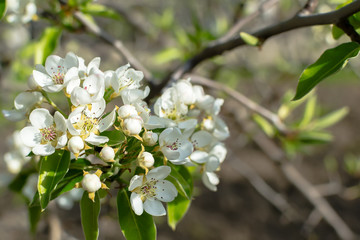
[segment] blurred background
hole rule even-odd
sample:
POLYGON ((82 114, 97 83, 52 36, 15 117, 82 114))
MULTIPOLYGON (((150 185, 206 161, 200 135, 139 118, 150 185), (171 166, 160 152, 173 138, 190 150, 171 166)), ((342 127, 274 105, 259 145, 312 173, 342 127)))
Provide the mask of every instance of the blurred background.
MULTIPOLYGON (((282 169, 283 165, 275 162, 272 153, 281 153, 313 187, 317 189, 354 233, 360 234, 360 184, 360 130, 358 126, 360 120, 359 95, 360 59, 355 58, 341 71, 320 84, 310 96, 299 102, 291 102, 299 78, 303 70, 312 63, 327 49, 349 40, 346 35, 334 41, 331 26, 325 25, 294 30, 270 38, 260 47, 244 46, 203 62, 191 72, 234 89, 282 118, 287 126, 295 132, 300 129, 313 129, 311 124, 317 123, 321 134, 317 136, 283 136, 267 121, 249 111, 241 104, 218 89, 206 88, 207 93, 226 99, 220 116, 228 123, 231 135, 226 142, 228 155, 219 172, 220 182, 217 192, 211 192, 203 186, 199 178, 196 182, 195 194, 190 210, 174 231, 167 224, 166 217, 157 217, 158 239, 237 239, 315 239, 340 239, 333 228, 323 218, 304 194, 299 191, 282 169), (305 121, 306 112, 311 112, 313 121, 305 121)), ((95 4, 101 4, 114 11, 100 14, 100 9, 86 9, 101 28, 123 42, 126 47, 154 76, 159 82, 175 69, 210 43, 225 35, 239 19, 249 19, 240 30, 249 33, 292 17, 307 3, 303 0, 291 1, 230 0, 176 1, 121 1, 99 0, 95 4), (262 8, 264 2, 271 3, 262 8)), ((0 25, 0 59, 1 109, 11 109, 16 95, 27 88, 27 82, 35 63, 39 40, 47 43, 42 36, 45 28, 58 24, 60 18, 65 27, 52 53, 64 57, 69 50, 84 58, 87 64, 93 57, 101 56, 101 70, 115 69, 128 62, 113 47, 84 29, 71 15, 59 16, 48 10, 53 7, 51 1, 35 1, 38 15, 32 17, 33 21, 15 22, 5 16, 0 25)), ((23 127, 26 122, 10 122, 0 116, 0 218, 0 239, 32 239, 27 219, 27 209, 24 197, 9 190, 7 186, 14 177, 4 159, 4 154, 11 151, 10 139, 14 131, 23 127)), ((79 198, 79 194, 75 192, 58 202, 53 202, 40 221, 35 239, 83 239, 78 205, 72 201, 79 198)), ((123 239, 117 220, 116 203, 114 198, 108 197, 102 207, 100 218, 100 239, 123 239)), ((335 10, 342 1, 319 0, 315 13, 335 10)), ((35 191, 36 177, 26 185, 22 194, 31 198, 35 191)))

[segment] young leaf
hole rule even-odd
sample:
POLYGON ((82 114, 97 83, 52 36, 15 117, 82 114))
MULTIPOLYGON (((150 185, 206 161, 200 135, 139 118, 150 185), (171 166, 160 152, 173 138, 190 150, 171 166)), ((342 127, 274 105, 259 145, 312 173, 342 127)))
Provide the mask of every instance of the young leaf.
POLYGON ((247 44, 251 46, 257 46, 261 45, 261 41, 256 37, 252 35, 245 32, 240 32, 240 36, 244 41, 247 44))
POLYGON ((96 16, 99 16, 109 18, 116 20, 120 20, 123 18, 117 12, 112 9, 100 4, 93 3, 89 3, 80 8, 80 10, 84 13, 96 16))
POLYGON ((180 194, 184 197, 188 199, 191 199, 193 186, 191 174, 188 171, 186 167, 182 166, 181 165, 177 166, 174 165, 169 163, 168 165, 171 167, 171 172, 168 178, 166 179, 173 183, 180 194))
POLYGON ((36 233, 37 225, 40 219, 41 215, 41 207, 39 206, 30 206, 29 205, 28 210, 30 225, 30 230, 32 234, 34 234, 36 233))
POLYGON ((347 107, 344 107, 340 109, 330 113, 323 117, 314 121, 311 127, 313 127, 310 129, 323 129, 331 126, 338 122, 348 114, 349 110, 347 107))
POLYGON ((333 74, 345 66, 349 58, 355 57, 358 53, 360 49, 360 45, 355 42, 349 42, 340 45, 334 48, 326 50, 315 63, 306 68, 302 74, 299 80, 295 96, 292 100, 297 100, 301 98, 311 91, 317 84, 327 77, 333 74))
POLYGON ((144 212, 140 216, 136 215, 132 209, 130 201, 129 194, 125 189, 121 189, 118 193, 117 198, 117 203, 119 223, 123 234, 127 240, 156 240, 156 227, 153 220, 152 216, 144 212))
POLYGON ((44 65, 45 63, 46 58, 54 51, 56 47, 62 31, 60 28, 56 27, 49 27, 44 30, 44 31, 39 41, 36 45, 35 52, 34 60, 35 64, 40 64, 44 65))
POLYGON ((89 193, 85 191, 80 202, 81 218, 81 222, 83 230, 85 237, 86 240, 97 240, 99 234, 98 219, 100 212, 100 199, 97 192, 95 194, 94 202, 89 198, 88 194, 89 193))
POLYGON ((312 131, 308 132, 301 132, 298 137, 301 142, 309 144, 318 144, 327 143, 333 140, 333 136, 330 134, 325 132, 321 132, 312 131))
POLYGON ((6 0, 0 0, 0 20, 3 18, 6 12, 6 0))
POLYGON ((299 128, 304 127, 310 123, 314 116, 316 108, 316 96, 311 96, 308 100, 306 104, 306 105, 303 118, 300 123, 299 126, 299 128))
POLYGON ((100 134, 102 136, 106 136, 110 139, 109 140, 106 144, 109 146, 113 146, 121 144, 125 139, 125 135, 120 131, 105 131, 100 134))
POLYGON ((265 119, 261 116, 257 114, 254 114, 253 117, 254 121, 258 124, 265 133, 267 136, 272 137, 275 135, 275 130, 273 126, 265 119))
POLYGON ((176 226, 179 222, 185 215, 189 208, 192 201, 180 195, 179 195, 171 202, 167 203, 168 220, 168 224, 174 231, 176 227, 176 226))
POLYGON ((49 202, 51 198, 51 194, 57 185, 63 178, 67 172, 69 168, 70 160, 70 151, 58 150, 53 154, 49 156, 44 156, 41 160, 39 173, 38 186, 37 185, 40 201, 40 205, 42 209, 45 209, 49 202))

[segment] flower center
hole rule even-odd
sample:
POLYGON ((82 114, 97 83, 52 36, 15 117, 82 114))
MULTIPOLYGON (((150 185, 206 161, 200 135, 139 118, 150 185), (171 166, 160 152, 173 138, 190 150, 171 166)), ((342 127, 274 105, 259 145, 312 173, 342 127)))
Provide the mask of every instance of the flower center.
POLYGON ((84 114, 82 114, 80 121, 79 121, 73 126, 77 129, 83 130, 81 132, 82 135, 84 135, 93 131, 96 130, 96 126, 98 125, 98 120, 97 118, 93 118, 89 117, 84 114))
POLYGON ((53 76, 52 74, 52 79, 55 84, 63 84, 64 82, 64 67, 59 65, 55 71, 52 67, 51 69, 53 72, 52 71, 53 76))
POLYGON ((168 148, 171 150, 175 151, 178 150, 181 145, 181 143, 179 143, 179 139, 175 139, 177 140, 171 144, 166 146, 168 148))
POLYGON ((57 133, 54 125, 51 126, 47 128, 40 129, 40 131, 42 138, 42 142, 44 143, 51 142, 55 140, 57 136, 57 133))
POLYGON ((146 182, 140 189, 142 197, 145 198, 154 197, 156 195, 155 192, 156 186, 154 185, 158 182, 156 181, 149 181, 151 182, 146 182))

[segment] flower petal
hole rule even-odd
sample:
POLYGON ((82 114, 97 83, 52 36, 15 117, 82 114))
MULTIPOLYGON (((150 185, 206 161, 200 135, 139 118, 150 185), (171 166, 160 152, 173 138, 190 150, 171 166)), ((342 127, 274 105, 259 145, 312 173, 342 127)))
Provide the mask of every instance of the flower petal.
POLYGON ((54 153, 55 152, 55 148, 49 143, 47 144, 43 144, 45 145, 41 144, 37 145, 32 149, 32 152, 36 155, 44 156, 48 156, 54 153))
POLYGON ((19 94, 18 94, 15 99, 14 101, 14 105, 17 110, 21 110, 26 111, 33 106, 33 105, 42 100, 42 94, 39 92, 23 92, 19 94))
POLYGON ((141 195, 138 194, 133 192, 132 194, 131 192, 130 200, 133 211, 134 209, 135 214, 140 215, 143 213, 143 203, 141 199, 141 195))
POLYGON ((54 84, 56 85, 51 85, 45 86, 43 87, 44 91, 48 92, 53 93, 61 91, 64 87, 64 85, 62 84, 54 84))
POLYGON ((67 136, 68 135, 64 134, 58 138, 58 141, 56 147, 58 149, 63 147, 66 146, 67 142, 67 136))
POLYGON ((190 159, 195 162, 200 164, 204 163, 208 161, 209 154, 207 152, 196 150, 198 151, 194 151, 190 156, 190 159))
POLYGON ((104 99, 103 98, 99 101, 91 103, 91 110, 88 109, 90 108, 86 108, 85 111, 86 116, 93 118, 97 118, 101 116, 105 110, 106 106, 106 103, 104 99))
POLYGON ((32 148, 41 143, 41 134, 38 128, 31 126, 27 126, 29 127, 24 127, 20 132, 20 136, 22 141, 24 144, 25 145, 32 148))
POLYGON ((71 95, 71 103, 76 106, 81 105, 83 105, 90 104, 92 101, 90 94, 84 89, 80 87, 76 87, 72 90, 71 95))
POLYGON ((156 216, 161 216, 166 215, 166 211, 164 207, 161 202, 157 200, 148 199, 147 198, 143 204, 144 210, 151 215, 156 216))
POLYGON ((62 132, 63 133, 65 133, 67 128, 66 124, 66 120, 62 114, 60 112, 56 111, 54 115, 54 120, 56 125, 56 129, 62 132))
POLYGON ((67 94, 71 94, 74 89, 75 88, 80 86, 80 79, 78 78, 76 79, 69 80, 69 82, 67 84, 66 90, 67 94))
POLYGON ((109 141, 109 138, 105 136, 100 136, 93 134, 95 133, 90 133, 90 136, 85 139, 85 141, 91 144, 96 146, 100 145, 109 141))
POLYGON ((26 118, 26 112, 19 110, 2 110, 2 113, 7 120, 17 122, 15 121, 20 121, 26 118))
POLYGON ((33 70, 33 78, 36 83, 41 87, 42 87, 54 84, 52 78, 48 75, 44 73, 37 70, 33 70))
POLYGON ((114 108, 113 111, 99 122, 99 131, 102 132, 108 129, 114 124, 116 117, 116 108, 114 108))
POLYGON ((170 182, 166 180, 161 180, 155 184, 156 188, 155 192, 156 194, 157 195, 155 197, 159 200, 165 202, 170 202, 174 200, 178 193, 174 185, 170 182))
POLYGON ((29 119, 32 125, 33 126, 39 129, 47 128, 51 126, 53 123, 53 116, 51 115, 50 114, 48 110, 44 108, 39 108, 32 111, 29 117, 29 119))
POLYGON ((209 190, 213 191, 217 191, 217 186, 219 183, 219 179, 215 173, 211 172, 204 172, 202 176, 202 180, 204 184, 209 190))
POLYGON ((47 57, 45 64, 45 68, 47 72, 51 77, 59 72, 64 72, 64 59, 63 59, 60 57, 55 55, 51 55, 47 57))
POLYGON ((191 140, 195 148, 201 148, 205 146, 210 144, 212 140, 212 136, 209 132, 205 131, 200 131, 196 132, 192 135, 191 140))
POLYGON ((171 168, 168 166, 160 166, 158 167, 153 169, 149 171, 147 175, 146 176, 147 181, 154 180, 162 180, 167 177, 170 173, 171 172, 171 168))
POLYGON ((136 188, 141 186, 143 181, 143 175, 135 175, 131 178, 130 183, 128 189, 129 191, 133 191, 136 188))

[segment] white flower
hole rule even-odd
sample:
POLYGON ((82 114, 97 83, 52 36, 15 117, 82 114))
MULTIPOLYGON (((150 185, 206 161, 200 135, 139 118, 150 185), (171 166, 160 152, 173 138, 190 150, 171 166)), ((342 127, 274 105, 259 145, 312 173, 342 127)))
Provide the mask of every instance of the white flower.
POLYGON ((157 143, 158 139, 158 134, 151 131, 145 131, 142 136, 144 145, 147 146, 153 146, 157 143))
POLYGON ((132 193, 131 192, 130 200, 132 208, 137 215, 141 215, 144 210, 151 215, 156 216, 161 216, 166 214, 166 210, 160 201, 166 202, 170 202, 174 200, 177 195, 177 191, 175 187, 170 181, 164 180, 171 172, 171 168, 167 166, 161 166, 149 171, 147 175, 134 175, 130 182, 129 189, 132 193))
POLYGON ((28 147, 24 145, 22 140, 21 139, 19 131, 15 131, 8 140, 8 144, 10 149, 12 149, 10 151, 4 154, 4 160, 7 166, 8 171, 13 174, 16 174, 20 172, 23 165, 31 159, 31 157, 27 157, 27 155, 31 152, 31 148, 28 147))
POLYGON ((138 115, 138 114, 135 107, 131 105, 127 104, 126 104, 122 106, 118 109, 118 114, 120 118, 124 119, 130 117, 132 115, 138 115))
POLYGON ((172 161, 170 162, 181 164, 183 160, 191 154, 193 150, 193 146, 190 141, 189 141, 184 137, 179 129, 174 127, 175 128, 168 128, 163 131, 160 135, 159 138, 159 142, 160 148, 162 152, 168 160, 172 161))
POLYGON ((6 1, 8 14, 6 18, 8 22, 13 23, 26 23, 31 21, 36 14, 37 10, 37 8, 34 2, 34 0, 12 0, 10 1, 6 1))
POLYGON ((220 166, 220 162, 218 158, 214 155, 210 155, 207 162, 205 163, 203 172, 202 176, 202 180, 204 184, 208 189, 212 191, 216 191, 217 189, 217 185, 219 184, 219 180, 218 176, 214 173, 218 168, 220 166))
POLYGON ((193 90, 193 87, 191 83, 190 84, 190 79, 185 80, 183 79, 184 80, 179 80, 175 85, 174 87, 176 90, 179 97, 179 101, 180 101, 185 104, 188 105, 194 104, 196 100, 196 96, 193 90))
POLYGON ((186 115, 188 111, 188 107, 185 103, 181 101, 182 98, 178 94, 177 90, 173 87, 169 88, 162 94, 160 98, 158 98, 154 105, 154 111, 157 116, 174 120, 180 119, 182 116, 186 115))
POLYGON ((43 95, 39 92, 33 91, 35 92, 23 92, 17 95, 17 96, 14 101, 14 105, 15 109, 11 110, 2 110, 2 112, 5 118, 11 121, 19 121, 25 119, 27 114, 33 109, 35 105, 39 104, 43 99, 43 95))
POLYGON ((71 135, 75 136, 79 136, 87 142, 93 145, 99 145, 108 142, 108 137, 104 136, 98 136, 98 134, 106 130, 112 126, 115 121, 116 115, 116 109, 114 108, 112 112, 105 117, 100 120, 100 117, 103 113, 106 105, 105 101, 100 101, 89 106, 87 105, 78 107, 72 111, 68 118, 67 122, 67 126, 69 131, 71 135))
POLYGON ((98 191, 101 187, 101 182, 99 177, 98 175, 89 173, 85 175, 84 176, 81 182, 82 188, 88 192, 94 192, 98 191))
POLYGON ((66 55, 64 59, 60 57, 55 55, 51 55, 47 58, 45 63, 45 67, 41 65, 36 65, 36 70, 33 70, 33 76, 34 80, 44 91, 49 92, 58 92, 64 88, 71 80, 78 78, 78 72, 77 68, 78 66, 78 62, 77 58, 75 54, 70 52, 66 55))
POLYGON ((105 161, 106 162, 112 162, 114 161, 115 153, 114 149, 108 146, 104 146, 100 152, 100 155, 101 159, 105 161))
POLYGON ((55 149, 61 148, 65 146, 67 142, 66 128, 66 121, 62 114, 56 111, 54 117, 50 114, 48 110, 43 108, 39 108, 32 111, 29 117, 32 126, 25 127, 20 131, 21 138, 25 145, 31 148, 33 153, 36 155, 45 156, 53 154, 55 151, 55 149))
POLYGON ((100 71, 99 68, 101 59, 98 57, 93 58, 89 63, 87 67, 85 64, 85 60, 82 58, 77 56, 79 64, 78 71, 79 77, 82 79, 94 73, 95 72, 100 71))
POLYGON ((140 87, 140 83, 144 76, 144 75, 141 71, 137 71, 132 68, 128 68, 131 66, 128 64, 118 68, 115 72, 110 72, 112 73, 108 74, 110 84, 115 91, 116 94, 120 94, 120 92, 126 89, 136 89, 140 87))

